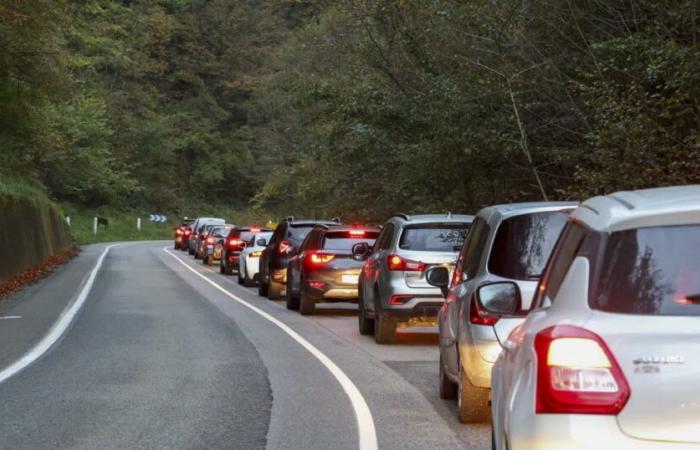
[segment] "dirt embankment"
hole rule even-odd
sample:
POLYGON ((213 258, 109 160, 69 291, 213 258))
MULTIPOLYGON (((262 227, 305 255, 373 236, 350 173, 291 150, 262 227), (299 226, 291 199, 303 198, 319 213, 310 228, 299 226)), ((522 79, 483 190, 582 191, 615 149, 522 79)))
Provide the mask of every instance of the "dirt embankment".
POLYGON ((0 196, 0 296, 38 277, 37 273, 47 272, 54 265, 66 259, 72 253, 73 245, 69 229, 62 216, 50 201, 39 198, 30 198, 22 199, 0 196))

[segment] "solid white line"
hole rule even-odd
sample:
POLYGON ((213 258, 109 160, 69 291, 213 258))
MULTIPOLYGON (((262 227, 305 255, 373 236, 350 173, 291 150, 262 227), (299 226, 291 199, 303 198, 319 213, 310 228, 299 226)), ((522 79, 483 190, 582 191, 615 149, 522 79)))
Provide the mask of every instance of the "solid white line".
POLYGON ((353 408, 357 422, 360 450, 376 450, 378 446, 374 421, 370 410, 361 393, 345 373, 328 357, 287 325, 268 313, 250 304, 227 290, 192 268, 167 248, 162 249, 174 258, 189 270, 201 278, 228 297, 253 311, 278 327, 308 351, 322 363, 337 380, 349 398, 353 408))
POLYGON ((0 316, 0 320, 17 319, 22 319, 22 316, 12 315, 8 316, 0 316))
POLYGON ((117 244, 113 244, 106 247, 98 259, 87 280, 74 303, 62 313, 58 320, 44 337, 28 352, 21 358, 0 372, 0 383, 20 372, 38 359, 45 353, 58 341, 68 328, 86 300, 99 270, 108 251, 117 244))

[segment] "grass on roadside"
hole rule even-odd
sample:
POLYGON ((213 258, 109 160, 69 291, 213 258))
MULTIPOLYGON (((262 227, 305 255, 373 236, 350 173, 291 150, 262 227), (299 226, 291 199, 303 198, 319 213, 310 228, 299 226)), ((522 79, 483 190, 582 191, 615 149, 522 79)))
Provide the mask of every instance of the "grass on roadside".
POLYGON ((172 239, 173 222, 159 223, 150 222, 147 214, 139 214, 135 212, 122 211, 118 212, 112 211, 80 211, 64 206, 64 211, 71 221, 71 233, 75 242, 80 245, 100 242, 172 239), (96 235, 93 230, 93 222, 95 216, 107 218, 109 222, 106 228, 99 224, 96 235), (137 229, 137 217, 141 217, 141 230, 137 229))

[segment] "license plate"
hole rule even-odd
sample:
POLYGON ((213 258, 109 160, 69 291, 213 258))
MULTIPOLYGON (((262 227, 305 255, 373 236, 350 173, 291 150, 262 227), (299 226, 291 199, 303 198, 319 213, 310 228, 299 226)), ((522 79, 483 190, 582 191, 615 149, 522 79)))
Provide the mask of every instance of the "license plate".
POLYGON ((359 279, 359 275, 342 275, 342 282, 345 284, 357 284, 359 279))

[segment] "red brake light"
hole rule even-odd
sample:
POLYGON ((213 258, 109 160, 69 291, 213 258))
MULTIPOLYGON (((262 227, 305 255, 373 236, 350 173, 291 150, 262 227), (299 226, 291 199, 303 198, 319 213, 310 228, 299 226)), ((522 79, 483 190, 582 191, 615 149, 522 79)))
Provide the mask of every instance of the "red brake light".
POLYGON ((177 235, 182 235, 183 233, 184 232, 180 229, 177 229, 176 232, 177 235))
POLYGON ((260 228, 252 228, 251 227, 250 232, 255 233, 257 233, 261 231, 260 228))
POLYGON ((403 258, 400 255, 392 254, 387 257, 387 263, 389 270, 394 271, 414 271, 421 272, 426 268, 426 264, 419 261, 416 261, 403 258))
POLYGON ((242 240, 233 238, 235 239, 229 239, 228 245, 229 249, 236 250, 240 250, 242 246, 243 242, 242 240))
POLYGON ((630 395, 630 388, 620 367, 604 341, 596 334, 582 328, 568 325, 549 327, 536 335, 534 344, 537 357, 537 380, 536 413, 541 414, 592 414, 617 415, 624 407, 630 395))
POLYGON ((214 242, 214 238, 212 237, 208 237, 210 238, 206 238, 208 239, 206 240, 208 244, 213 244, 214 242))
POLYGON ((323 289, 326 285, 326 283, 322 281, 309 281, 308 284, 311 288, 318 289, 323 289))
POLYGON ((280 242, 279 248, 278 250, 279 254, 284 255, 288 254, 291 250, 292 246, 291 242, 287 240, 282 240, 284 241, 280 242))
POLYGON ((184 231, 185 236, 186 235, 190 235, 191 234, 191 230, 187 229, 184 231))
POLYGON ((364 230, 351 230, 348 234, 352 237, 358 237, 365 236, 365 234, 366 234, 364 230))
POLYGON ((309 256, 309 260, 312 265, 321 265, 326 264, 335 258, 335 255, 331 254, 323 253, 311 253, 309 256))
POLYGON ((470 323, 480 325, 493 325, 497 323, 499 319, 499 316, 494 316, 479 307, 478 302, 475 295, 471 297, 470 314, 470 323))

